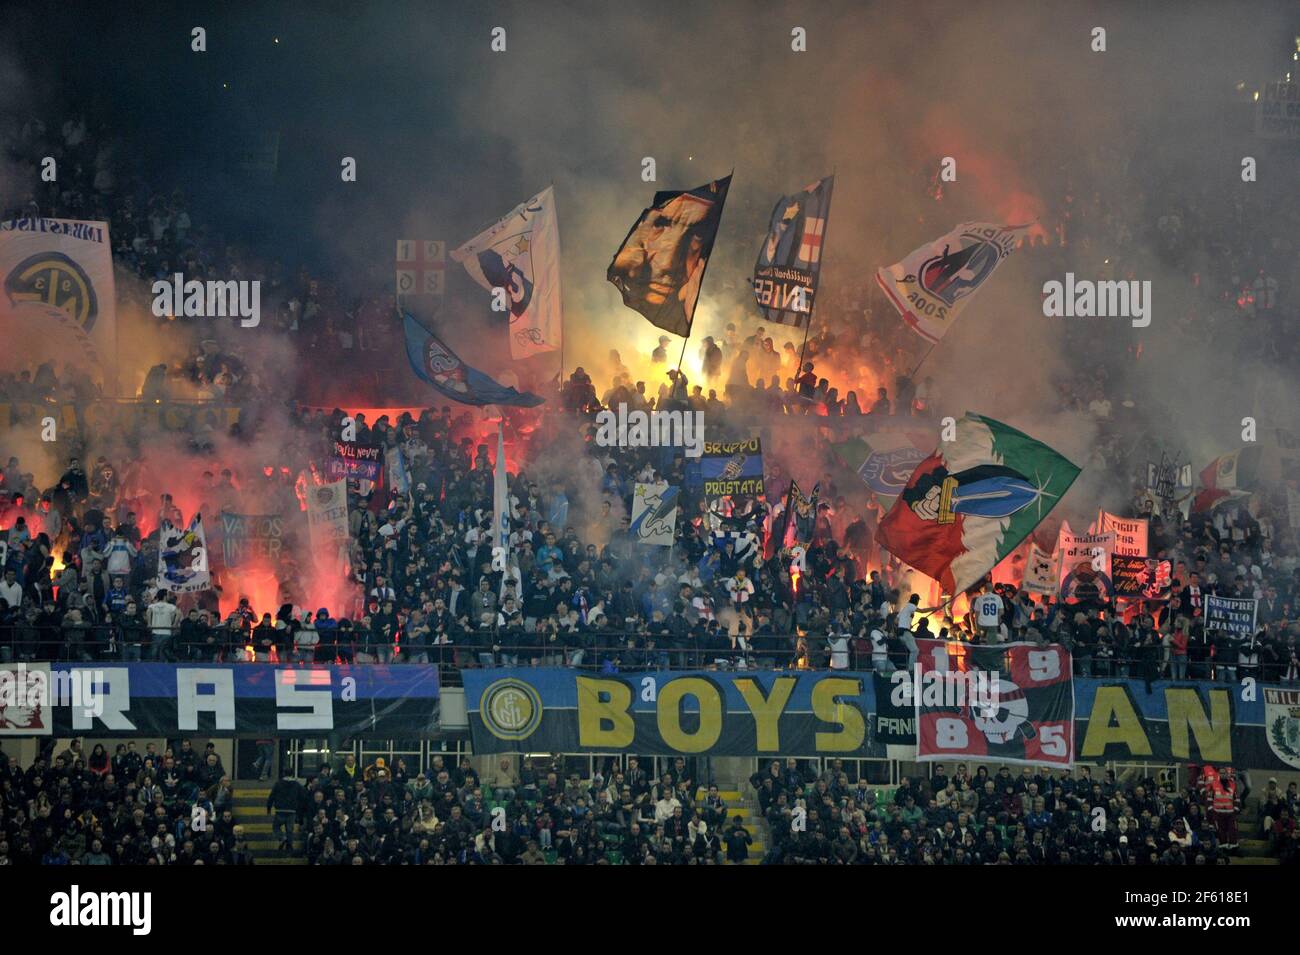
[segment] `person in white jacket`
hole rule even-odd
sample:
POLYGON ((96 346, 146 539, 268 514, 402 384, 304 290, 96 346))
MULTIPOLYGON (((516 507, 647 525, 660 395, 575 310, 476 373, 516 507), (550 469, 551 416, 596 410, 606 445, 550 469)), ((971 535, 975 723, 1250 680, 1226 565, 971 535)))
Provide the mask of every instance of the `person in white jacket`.
POLYGON ((100 556, 106 558, 106 568, 110 576, 120 575, 125 577, 130 575, 132 567, 132 562, 138 553, 138 549, 120 533, 115 533, 100 556))
POLYGON ((159 661, 165 659, 175 659, 171 649, 175 638, 180 615, 173 594, 159 589, 155 599, 146 609, 146 622, 152 633, 152 659, 159 661))
POLYGON ((664 797, 657 801, 654 806, 655 820, 656 826, 663 823, 668 819, 673 817, 674 810, 681 807, 681 803, 675 796, 670 793, 666 793, 664 797))
POLYGON ((294 637, 294 645, 293 658, 295 662, 308 663, 315 661, 316 649, 320 641, 320 637, 310 613, 305 611, 302 616, 300 626, 294 637))

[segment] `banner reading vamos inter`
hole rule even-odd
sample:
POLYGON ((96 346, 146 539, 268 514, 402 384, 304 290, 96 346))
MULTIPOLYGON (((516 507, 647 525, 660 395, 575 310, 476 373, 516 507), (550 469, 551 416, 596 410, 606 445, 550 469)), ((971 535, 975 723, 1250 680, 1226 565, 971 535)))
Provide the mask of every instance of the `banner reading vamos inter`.
MULTIPOLYGON (((518 752, 587 752, 665 755, 915 758, 915 723, 901 716, 914 711, 909 674, 901 672, 884 677, 865 671, 634 671, 608 675, 552 668, 469 669, 463 673, 473 748, 479 754, 518 752)), ((1058 693, 1073 691, 1073 762, 1096 764, 1111 761, 1200 762, 1277 771, 1300 767, 1300 692, 1261 687, 1244 700, 1242 686, 1156 681, 1149 695, 1141 680, 1077 678, 1058 680, 1058 693)), ((987 745, 987 752, 952 751, 952 759, 999 761, 1008 759, 987 745)), ((1010 728, 1009 714, 1002 713, 1000 733, 1010 728)), ((1066 766, 1058 757, 1042 762, 1066 766)), ((1030 663, 1028 655, 1012 671, 1030 663)))

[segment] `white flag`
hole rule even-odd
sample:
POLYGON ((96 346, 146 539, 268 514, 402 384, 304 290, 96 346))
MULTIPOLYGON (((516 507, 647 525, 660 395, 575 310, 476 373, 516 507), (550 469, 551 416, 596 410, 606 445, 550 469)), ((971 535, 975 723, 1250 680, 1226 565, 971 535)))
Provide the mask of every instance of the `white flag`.
POLYGON ((211 581, 205 535, 200 515, 196 514, 187 528, 176 527, 164 518, 160 528, 156 585, 159 589, 181 594, 208 590, 211 586, 211 581))
POLYGON ((494 465, 493 498, 493 524, 494 566, 500 561, 502 571, 509 557, 510 517, 510 508, 506 461, 504 449, 503 426, 498 424, 498 444, 496 460, 494 465))
POLYGON ((678 488, 663 482, 655 484, 637 483, 634 491, 630 529, 638 542, 652 545, 669 546, 673 545, 678 507, 678 488))
POLYGON ((116 361, 117 346, 114 279, 108 223, 103 222, 37 218, 25 218, 0 222, 0 283, 4 283, 0 301, 0 328, 4 333, 4 352, 23 356, 34 363, 57 356, 59 360, 81 358, 84 364, 111 372, 116 361))
POLYGON ((318 552, 334 553, 342 546, 346 551, 349 541, 349 526, 347 504, 346 479, 309 487, 306 494, 308 507, 307 512, 310 535, 313 548, 318 552))
POLYGON ((1030 225, 1003 226, 987 223, 972 222, 959 225, 949 233, 915 250, 898 263, 878 270, 875 278, 890 301, 914 330, 930 342, 936 342, 946 333, 972 296, 1015 247, 1030 225))
POLYGON ((1068 525, 1063 524, 1058 539, 1058 554, 1059 592, 1062 601, 1077 601, 1081 599, 1096 599, 1109 600, 1113 594, 1111 559, 1114 552, 1115 538, 1114 533, 1075 535, 1069 533, 1068 525))
POLYGON ((510 346, 512 359, 521 359, 560 348, 562 331, 558 225, 552 186, 522 203, 501 219, 451 253, 452 259, 463 264, 475 281, 488 290, 504 289, 510 316, 510 346))
POLYGON ((1031 542, 1030 553, 1025 568, 1022 588, 1028 592, 1042 594, 1056 593, 1058 583, 1056 554, 1043 551, 1036 544, 1031 542))

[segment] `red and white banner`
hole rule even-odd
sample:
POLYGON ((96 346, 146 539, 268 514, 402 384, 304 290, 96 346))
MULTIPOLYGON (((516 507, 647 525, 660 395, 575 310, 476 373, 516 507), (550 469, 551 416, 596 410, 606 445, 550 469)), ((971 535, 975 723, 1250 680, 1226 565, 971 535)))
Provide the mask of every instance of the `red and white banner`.
POLYGON ((918 656, 911 683, 917 729, 917 760, 922 761, 949 761, 954 759, 981 758, 1016 764, 1071 766, 1075 755, 1074 702, 1071 653, 1063 646, 1026 643, 975 645, 935 640, 917 640, 918 656))

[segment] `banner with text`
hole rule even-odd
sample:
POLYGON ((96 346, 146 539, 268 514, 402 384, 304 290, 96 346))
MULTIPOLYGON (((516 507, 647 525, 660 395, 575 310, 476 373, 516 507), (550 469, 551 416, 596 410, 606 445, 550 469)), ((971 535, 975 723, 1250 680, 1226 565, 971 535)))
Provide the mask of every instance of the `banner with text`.
MULTIPOLYGON (((886 758, 889 744, 915 744, 912 674, 902 669, 886 676, 858 671, 633 671, 607 675, 560 668, 480 668, 462 672, 473 747, 477 754, 520 752, 580 752, 759 757, 826 756, 886 758)), ((997 660, 998 671, 1012 675, 999 688, 999 711, 981 727, 963 718, 969 748, 987 750, 969 758, 996 762, 1009 744, 1047 755, 1043 762, 1061 763, 1058 740, 1070 740, 1059 718, 1045 718, 1069 705, 1068 690, 1073 688, 1073 757, 1075 762, 1209 762, 1277 771, 1300 766, 1300 692, 1260 687, 1260 693, 1245 700, 1240 687, 1155 681, 1149 694, 1143 680, 1066 678, 1065 656, 1033 658, 1032 649, 997 660), (1060 677, 1052 677, 1053 663, 1061 667, 1060 677), (1049 704, 1033 698, 1046 693, 1049 704), (1039 735, 1027 740, 1029 727, 1039 735)), ((944 748, 956 760, 963 754, 944 748)))
POLYGON ((747 440, 728 442, 705 442, 703 455, 700 459, 699 470, 705 497, 712 499, 728 496, 760 496, 765 493, 763 460, 760 438, 756 436, 747 440))
POLYGON ((1115 598, 1123 599, 1164 602, 1171 598, 1172 572, 1171 562, 1167 560, 1157 560, 1139 556, 1123 556, 1117 555, 1112 558, 1112 578, 1115 598))
POLYGON ((1101 510, 1096 531, 1101 534, 1114 533, 1116 536, 1113 554, 1124 556, 1146 556, 1148 552, 1148 520, 1143 518, 1120 518, 1101 510))
POLYGON ((1208 595, 1204 597, 1205 609, 1205 630, 1209 632, 1218 629, 1225 630, 1237 637, 1247 638, 1255 634, 1258 602, 1255 598, 1233 598, 1208 595))
POLYGON ((415 664, 347 666, 279 666, 271 664, 219 664, 184 665, 141 663, 112 665, 0 664, 0 736, 172 737, 181 734, 223 737, 245 736, 318 737, 333 733, 407 739, 437 733, 440 691, 437 666, 415 664))

